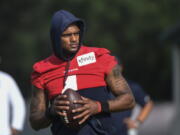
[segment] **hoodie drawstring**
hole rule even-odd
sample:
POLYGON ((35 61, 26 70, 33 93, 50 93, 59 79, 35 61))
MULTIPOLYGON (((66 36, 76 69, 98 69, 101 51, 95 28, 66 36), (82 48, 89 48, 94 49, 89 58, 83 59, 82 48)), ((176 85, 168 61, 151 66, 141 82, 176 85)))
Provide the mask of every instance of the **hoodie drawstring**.
POLYGON ((64 78, 63 85, 65 88, 67 77, 68 77, 68 73, 70 65, 70 60, 68 60, 66 65, 65 68, 65 73, 64 78))

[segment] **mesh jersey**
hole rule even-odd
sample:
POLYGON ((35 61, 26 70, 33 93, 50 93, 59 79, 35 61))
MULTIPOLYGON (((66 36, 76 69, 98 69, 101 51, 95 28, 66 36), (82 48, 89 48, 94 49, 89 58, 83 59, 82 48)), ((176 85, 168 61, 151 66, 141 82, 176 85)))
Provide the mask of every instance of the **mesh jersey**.
MULTIPOLYGON (((110 51, 104 48, 87 47, 83 46, 82 46, 76 55, 70 62, 69 70, 68 71, 68 77, 66 81, 66 85, 65 88, 71 88, 75 90, 80 90, 88 88, 103 86, 106 86, 105 77, 112 69, 117 63, 115 57, 110 55, 110 51)), ((64 88, 63 84, 65 72, 65 69, 67 62, 59 59, 55 56, 53 55, 41 61, 36 63, 33 67, 34 70, 32 74, 32 84, 36 86, 38 88, 44 90, 48 90, 49 95, 48 95, 50 99, 55 95, 62 93, 62 92, 64 88)))

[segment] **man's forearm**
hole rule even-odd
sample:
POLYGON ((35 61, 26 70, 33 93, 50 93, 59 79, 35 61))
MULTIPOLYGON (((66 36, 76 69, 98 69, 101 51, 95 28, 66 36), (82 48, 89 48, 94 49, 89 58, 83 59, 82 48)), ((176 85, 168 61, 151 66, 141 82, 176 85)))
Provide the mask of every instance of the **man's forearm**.
POLYGON ((37 130, 48 127, 51 123, 53 121, 51 119, 46 117, 45 112, 33 112, 35 113, 31 113, 30 118, 30 123, 32 128, 36 130, 37 130))
POLYGON ((110 100, 108 101, 109 105, 109 108, 111 112, 122 111, 126 110, 131 109, 134 107, 135 103, 134 99, 131 93, 128 93, 124 94, 115 98, 116 99, 110 100))
POLYGON ((36 87, 33 87, 33 92, 31 101, 30 106, 30 118, 29 116, 30 123, 33 129, 38 130, 44 128, 45 128, 51 124, 51 119, 46 116, 46 110, 48 106, 48 102, 47 93, 46 95, 45 91, 37 89, 36 87))
POLYGON ((144 122, 147 117, 148 117, 150 112, 152 111, 153 105, 153 101, 150 100, 143 108, 137 118, 137 120, 142 121, 140 122, 144 122))
POLYGON ((121 70, 119 65, 116 65, 112 70, 107 76, 106 79, 106 83, 107 81, 108 86, 112 92, 116 97, 115 99, 108 101, 109 105, 109 107, 110 111, 114 112, 115 111, 120 111, 130 109, 133 107, 134 107, 135 103, 134 97, 128 84, 124 78, 121 73, 121 70))

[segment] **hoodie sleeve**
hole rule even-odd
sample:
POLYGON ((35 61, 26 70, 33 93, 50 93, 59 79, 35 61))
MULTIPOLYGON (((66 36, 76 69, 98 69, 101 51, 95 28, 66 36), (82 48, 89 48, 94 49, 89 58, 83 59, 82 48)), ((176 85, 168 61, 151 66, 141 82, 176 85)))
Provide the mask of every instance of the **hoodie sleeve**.
POLYGON ((115 57, 116 56, 112 56, 110 51, 104 48, 100 48, 98 51, 97 55, 99 63, 102 65, 100 66, 104 66, 101 68, 103 68, 106 75, 111 71, 114 66, 118 63, 115 57))
POLYGON ((143 89, 138 83, 132 81, 128 81, 128 83, 132 91, 134 96, 137 103, 138 104, 142 107, 143 107, 149 102, 150 98, 150 97, 143 89))

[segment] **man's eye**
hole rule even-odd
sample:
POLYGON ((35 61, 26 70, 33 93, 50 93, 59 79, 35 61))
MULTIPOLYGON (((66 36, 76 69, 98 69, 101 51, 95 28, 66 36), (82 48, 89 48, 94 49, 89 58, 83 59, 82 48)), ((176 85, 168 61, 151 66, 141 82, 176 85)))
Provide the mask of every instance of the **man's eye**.
POLYGON ((73 34, 76 36, 79 36, 80 34, 80 32, 78 32, 73 34))
POLYGON ((62 37, 69 37, 73 34, 62 34, 62 37))
POLYGON ((72 33, 62 34, 62 37, 69 37, 74 35, 75 36, 79 36, 80 34, 80 32, 75 32, 77 33, 72 33))

